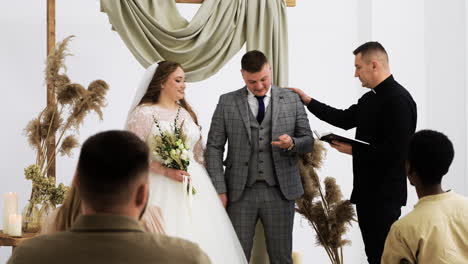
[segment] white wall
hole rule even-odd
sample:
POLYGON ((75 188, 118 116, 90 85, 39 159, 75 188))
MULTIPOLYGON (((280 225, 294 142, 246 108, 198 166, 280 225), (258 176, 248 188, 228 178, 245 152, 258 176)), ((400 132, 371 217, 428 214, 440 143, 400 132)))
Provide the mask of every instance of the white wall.
MULTIPOLYGON (((314 97, 336 107, 345 108, 355 102, 365 90, 353 76, 354 58, 351 51, 366 40, 378 40, 385 46, 390 56, 391 67, 396 79, 412 93, 418 105, 419 116, 418 129, 429 127, 446 132, 456 145, 456 158, 446 181, 449 187, 468 195, 466 176, 467 146, 466 127, 468 116, 465 106, 468 96, 465 91, 467 67, 466 39, 467 35, 466 19, 467 9, 463 0, 443 1, 406 0, 383 1, 361 0, 311 1, 297 0, 297 7, 288 9, 290 68, 290 86, 302 88, 314 97)), ((0 193, 14 191, 19 193, 20 209, 24 206, 30 193, 30 183, 23 178, 23 168, 34 161, 34 155, 21 131, 45 104, 45 91, 43 77, 46 45, 45 32, 45 1, 7 1, 3 6, 0 22, 0 77, 4 95, 0 110, 2 128, 0 136, 0 169, 1 176, 0 193)), ((74 56, 67 59, 68 73, 72 80, 86 85, 94 79, 105 79, 110 85, 107 106, 104 110, 104 122, 99 122, 95 116, 88 118, 81 129, 80 142, 98 131, 122 127, 135 88, 143 69, 134 59, 116 33, 111 31, 106 16, 100 12, 96 1, 57 1, 57 41, 72 34, 77 36, 69 47, 74 56)), ((241 87, 242 81, 239 73, 241 52, 217 74, 208 80, 188 85, 187 97, 197 112, 206 137, 212 113, 219 95, 241 87)), ((316 247, 313 233, 305 220, 296 217, 294 236, 294 249, 303 252, 306 263, 327 263, 328 259, 322 247, 316 247)), ((329 149, 326 164, 319 175, 336 177, 343 190, 344 195, 349 197, 352 185, 351 158, 329 149)), ((358 227, 355 223, 348 236, 354 243, 344 250, 346 263, 364 263, 365 259, 363 246, 358 227)), ((57 169, 58 180, 69 184, 72 177, 77 157, 77 151, 73 158, 59 159, 57 169)), ((331 130, 353 136, 354 130, 344 131, 334 128, 309 115, 311 128, 321 130, 331 130)), ((179 5, 184 16, 189 17, 196 11, 196 5, 179 5)), ((409 211, 417 200, 413 190, 409 188, 410 198, 404 212, 409 211)), ((0 248, 0 263, 5 262, 10 254, 9 248, 0 248)))
POLYGON ((444 2, 432 0, 425 3, 425 22, 427 30, 425 36, 425 42, 427 102, 427 113, 428 117, 427 127, 434 129, 443 129, 454 143, 455 151, 454 162, 445 181, 446 186, 467 194, 468 188, 466 177, 460 177, 467 174, 466 162, 467 154, 466 146, 467 142, 466 81, 466 23, 466 1, 461 0, 444 2))

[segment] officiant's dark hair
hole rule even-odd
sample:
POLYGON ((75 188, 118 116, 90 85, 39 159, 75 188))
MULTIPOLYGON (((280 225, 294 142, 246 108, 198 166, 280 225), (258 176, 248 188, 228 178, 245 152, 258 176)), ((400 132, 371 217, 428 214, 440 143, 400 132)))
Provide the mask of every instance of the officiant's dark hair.
POLYGON ((129 201, 132 184, 141 177, 148 173, 149 167, 149 150, 146 144, 137 136, 131 132, 113 130, 99 133, 90 137, 83 143, 80 154, 77 169, 77 187, 82 200, 98 212, 104 212, 112 208, 116 205, 126 204, 129 201))
POLYGON ((372 54, 379 53, 383 54, 387 63, 388 63, 388 55, 385 49, 379 42, 375 41, 370 41, 372 42, 367 42, 361 45, 352 52, 355 56, 359 54, 360 53, 362 58, 366 58, 370 55, 372 54))
POLYGON ((409 151, 407 161, 409 166, 410 172, 415 172, 423 185, 428 186, 440 184, 443 176, 447 173, 454 157, 454 151, 453 144, 447 136, 439 132, 431 130, 421 130, 413 135, 409 145, 409 151))
POLYGON ((261 71, 264 65, 268 63, 268 61, 265 55, 260 51, 256 50, 251 50, 253 51, 250 51, 245 54, 244 55, 241 60, 241 64, 242 70, 246 71, 250 73, 255 73, 261 71))
MULTIPOLYGON (((161 92, 161 86, 168 80, 169 76, 179 68, 183 69, 179 63, 170 61, 162 61, 158 63, 158 66, 145 94, 138 105, 145 104, 153 104, 158 103, 161 92)), ((198 119, 195 113, 192 108, 185 99, 179 100, 180 105, 189 113, 196 124, 198 125, 198 119)))

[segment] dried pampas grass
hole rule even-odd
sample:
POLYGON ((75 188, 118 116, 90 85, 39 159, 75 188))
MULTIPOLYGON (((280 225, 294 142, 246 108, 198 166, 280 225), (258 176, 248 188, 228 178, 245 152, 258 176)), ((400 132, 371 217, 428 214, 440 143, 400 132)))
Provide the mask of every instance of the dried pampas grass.
POLYGON ((62 155, 66 155, 70 157, 72 154, 72 150, 80 145, 78 141, 74 135, 70 135, 66 137, 65 138, 62 143, 60 148, 59 151, 62 155))
POLYGON ((65 58, 71 55, 68 51, 68 46, 73 36, 69 36, 56 45, 54 52, 48 56, 45 71, 45 77, 46 85, 54 91, 56 104, 50 104, 28 123, 24 131, 30 145, 36 152, 36 163, 27 167, 25 171, 25 177, 33 182, 30 204, 27 212, 31 213, 34 205, 44 203, 50 203, 54 206, 62 202, 67 189, 62 183, 56 188, 55 177, 46 175, 57 154, 71 156, 74 149, 80 145, 75 135, 79 132, 79 127, 90 112, 95 112, 102 121, 103 115, 102 109, 106 104, 105 97, 109 88, 106 82, 102 80, 97 80, 90 83, 87 90, 83 85, 72 82, 66 72, 65 58), (55 147, 52 152, 48 151, 49 146, 55 147), (48 158, 45 153, 52 153, 48 158))
POLYGON ((304 189, 304 195, 296 201, 296 211, 307 219, 309 223, 316 233, 316 244, 324 248, 333 264, 342 264, 343 260, 342 247, 351 243, 343 237, 347 230, 347 225, 350 225, 355 216, 354 208, 349 200, 342 200, 342 193, 334 178, 330 177, 326 177, 324 181, 324 189, 322 187, 317 171, 322 165, 326 154, 325 149, 321 141, 316 140, 314 143, 313 152, 302 155, 299 164, 300 172, 304 189))
POLYGON ((71 105, 75 104, 85 95, 86 91, 84 87, 82 85, 74 83, 68 83, 64 85, 63 86, 57 87, 56 93, 57 103, 61 104, 62 105, 71 105))

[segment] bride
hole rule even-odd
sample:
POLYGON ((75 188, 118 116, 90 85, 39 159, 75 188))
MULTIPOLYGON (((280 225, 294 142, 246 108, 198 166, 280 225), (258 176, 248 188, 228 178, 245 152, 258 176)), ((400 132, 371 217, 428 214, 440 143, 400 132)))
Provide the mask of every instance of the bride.
POLYGON ((126 123, 126 128, 136 134, 151 146, 152 139, 159 134, 160 129, 174 132, 174 121, 178 126, 182 124, 189 148, 188 154, 190 161, 187 172, 170 168, 164 167, 153 158, 151 164, 149 205, 158 205, 161 209, 166 226, 166 233, 171 236, 181 237, 196 243, 207 253, 213 263, 247 263, 246 259, 239 241, 228 216, 220 201, 203 164, 203 148, 200 129, 196 115, 184 98, 185 82, 185 73, 178 63, 163 61, 149 67, 144 76, 136 95, 126 123), (182 187, 184 176, 188 176, 197 192, 190 198, 182 187), (155 122, 156 120, 159 124, 159 129, 155 122))

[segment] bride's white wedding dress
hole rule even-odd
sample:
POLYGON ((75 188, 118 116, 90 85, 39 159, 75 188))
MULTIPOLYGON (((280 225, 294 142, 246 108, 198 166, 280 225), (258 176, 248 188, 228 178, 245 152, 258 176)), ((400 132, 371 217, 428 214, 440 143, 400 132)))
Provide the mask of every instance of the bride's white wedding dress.
MULTIPOLYGON (((203 164, 203 150, 201 136, 199 127, 195 124, 190 115, 185 109, 181 107, 179 115, 179 124, 184 120, 183 127, 189 146, 190 163, 188 171, 196 191, 190 210, 189 202, 185 194, 181 183, 162 175, 150 173, 150 192, 149 205, 156 205, 160 207, 164 218, 166 234, 186 239, 196 243, 207 253, 213 263, 230 263, 234 264, 247 263, 244 253, 228 216, 220 201, 219 197, 212 184, 203 164)), ((140 105, 130 114, 127 125, 128 129, 136 134, 146 142, 160 132, 154 122, 153 117, 158 119, 161 129, 173 131, 173 125, 178 111, 171 111, 155 105, 140 105)))

